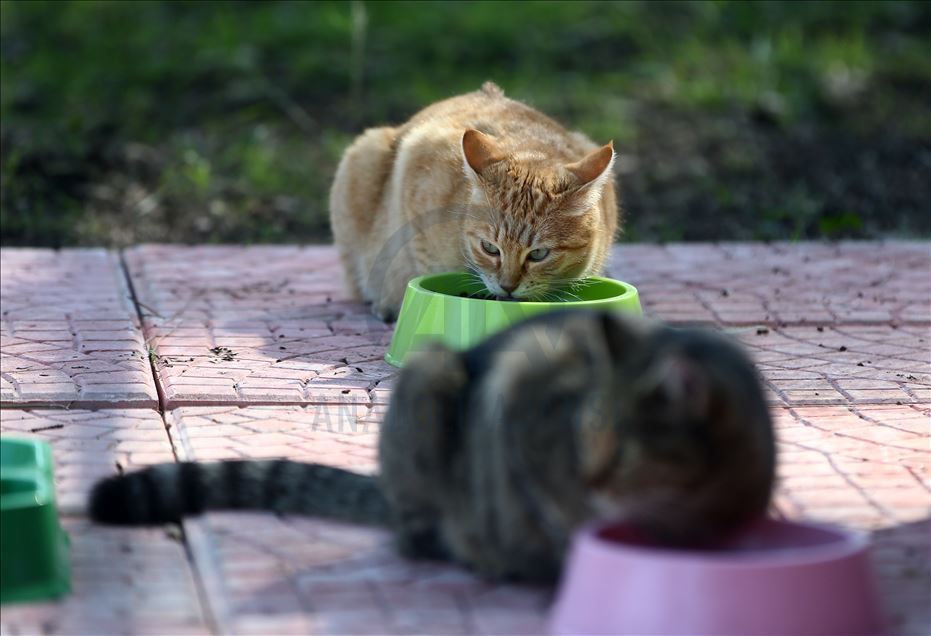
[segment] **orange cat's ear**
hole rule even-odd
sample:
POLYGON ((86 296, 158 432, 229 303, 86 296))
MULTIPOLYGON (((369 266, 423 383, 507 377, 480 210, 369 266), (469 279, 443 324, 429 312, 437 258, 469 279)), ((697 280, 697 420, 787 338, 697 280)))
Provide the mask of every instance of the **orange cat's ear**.
POLYGON ((613 141, 594 151, 579 161, 565 165, 565 169, 572 175, 564 186, 566 195, 562 209, 565 214, 574 215, 582 214, 598 205, 603 190, 602 186, 613 176, 611 170, 614 160, 613 141))
POLYGON ((497 147, 491 137, 473 129, 467 129, 463 135, 462 140, 462 149, 465 162, 477 175, 481 175, 487 167, 504 159, 505 155, 497 147))
POLYGON ((610 175, 614 159, 613 140, 606 145, 588 155, 579 161, 566 165, 566 169, 578 179, 580 186, 594 186, 601 185, 610 175))

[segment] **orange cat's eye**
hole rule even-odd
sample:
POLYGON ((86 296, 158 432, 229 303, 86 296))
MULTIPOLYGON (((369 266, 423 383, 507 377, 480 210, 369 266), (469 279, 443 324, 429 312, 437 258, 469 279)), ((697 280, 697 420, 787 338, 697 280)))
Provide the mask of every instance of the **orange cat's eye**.
POLYGON ((498 247, 488 241, 482 240, 481 245, 482 249, 489 255, 496 256, 500 254, 500 251, 498 247))
POLYGON ((550 251, 548 248, 537 248, 530 251, 527 256, 528 260, 535 262, 541 261, 549 255, 550 251))

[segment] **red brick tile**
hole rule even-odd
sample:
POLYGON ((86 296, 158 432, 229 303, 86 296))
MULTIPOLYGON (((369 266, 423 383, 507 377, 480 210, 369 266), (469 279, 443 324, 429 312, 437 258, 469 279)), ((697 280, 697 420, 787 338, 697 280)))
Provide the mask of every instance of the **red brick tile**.
POLYGON ((870 405, 866 407, 839 406, 778 410, 777 435, 784 445, 780 455, 781 490, 791 495, 792 500, 816 517, 824 512, 837 516, 837 509, 859 509, 877 520, 914 519, 916 514, 931 518, 931 490, 921 477, 927 475, 931 456, 900 451, 900 447, 913 443, 927 448, 931 440, 931 429, 915 432, 896 427, 896 423, 930 416, 929 408, 912 406, 882 407, 870 405), (800 428, 784 416, 787 412, 804 427, 800 428), (835 426, 837 420, 854 424, 846 428, 835 426), (800 436, 799 430, 818 432, 800 436), (892 514, 897 510, 906 510, 902 515, 892 514))
POLYGON ((807 243, 739 244, 619 245, 614 248, 610 274, 637 285, 646 312, 676 322, 704 322, 733 325, 778 324, 881 324, 931 324, 931 250, 922 242, 872 242, 829 244, 807 243))
POLYGON ((784 443, 779 462, 779 489, 775 498, 776 509, 785 517, 838 524, 872 533, 879 586, 891 623, 892 634, 926 633, 931 624, 927 592, 931 587, 931 491, 927 478, 931 454, 900 454, 895 447, 914 442, 923 443, 926 450, 931 439, 930 408, 924 405, 861 405, 776 409, 777 435, 784 443), (799 435, 799 430, 820 432, 817 438, 799 435))
POLYGON ((105 410, 96 411, 78 410, 36 410, 2 409, 0 413, 0 431, 4 437, 9 436, 43 439, 52 445, 59 509, 69 513, 79 513, 85 510, 87 494, 97 479, 150 464, 175 461, 171 445, 161 417, 156 411, 141 409, 105 410))
POLYGON ((232 633, 265 633, 265 629, 278 629, 287 634, 292 627, 330 634, 380 633, 541 633, 545 626, 546 595, 539 590, 517 586, 491 586, 449 563, 408 562, 395 555, 389 535, 383 530, 321 520, 277 517, 257 514, 211 514, 204 518, 185 522, 196 564, 203 575, 205 589, 222 631, 232 633))
POLYGON ((340 280, 341 274, 334 248, 260 247, 250 248, 145 246, 128 251, 127 260, 146 315, 146 334, 155 349, 157 373, 169 408, 201 404, 321 404, 370 401, 369 391, 396 371, 382 360, 392 329, 371 317, 363 305, 347 302, 340 280))
POLYGON ((773 327, 762 333, 757 329, 733 330, 732 334, 744 345, 755 359, 777 403, 793 406, 825 404, 906 404, 924 401, 909 385, 931 387, 931 359, 927 355, 920 361, 912 360, 907 354, 920 351, 923 345, 917 342, 925 328, 915 326, 892 327, 886 326, 841 326, 827 327, 773 327), (885 353, 865 352, 878 342, 887 342, 885 353))
POLYGON ((373 419, 369 405, 359 404, 328 405, 251 407, 180 407, 168 413, 172 439, 182 459, 195 460, 230 458, 268 458, 279 457, 330 464, 362 472, 375 471, 378 424, 376 415, 373 419), (218 435, 213 434, 214 427, 223 433, 218 435))
POLYGON ((877 567, 881 584, 880 588, 893 633, 904 634, 927 634, 931 625, 931 605, 928 601, 928 591, 931 587, 931 535, 931 522, 926 518, 919 521, 904 523, 879 530, 873 534, 874 562, 877 567))
POLYGON ((210 634, 200 603, 192 572, 183 546, 166 534, 164 529, 126 529, 97 526, 81 519, 65 518, 63 524, 71 539, 72 592, 61 601, 21 605, 5 605, 0 616, 0 631, 4 634, 210 634))
POLYGON ((72 405, 82 407, 131 407, 151 408, 157 405, 157 397, 148 362, 146 346, 137 322, 137 316, 117 256, 103 250, 49 250, 4 248, 0 257, 0 295, 4 304, 0 320, 0 396, 5 406, 72 405))

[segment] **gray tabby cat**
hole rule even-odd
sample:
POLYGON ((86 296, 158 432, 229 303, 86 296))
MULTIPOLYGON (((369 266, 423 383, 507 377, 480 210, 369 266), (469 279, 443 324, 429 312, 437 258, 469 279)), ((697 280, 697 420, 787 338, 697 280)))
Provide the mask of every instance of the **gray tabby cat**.
POLYGON ((101 481, 93 491, 89 508, 95 521, 123 524, 148 524, 178 521, 182 516, 212 509, 262 509, 392 526, 402 553, 411 557, 446 558, 467 565, 488 578, 552 581, 559 573, 571 533, 583 522, 600 518, 625 518, 657 540, 674 545, 701 546, 766 511, 774 479, 774 444, 772 426, 756 371, 744 354, 722 335, 696 330, 671 328, 607 313, 557 312, 526 321, 459 355, 438 345, 412 359, 401 375, 380 434, 380 476, 369 477, 330 467, 282 460, 166 464, 101 481))

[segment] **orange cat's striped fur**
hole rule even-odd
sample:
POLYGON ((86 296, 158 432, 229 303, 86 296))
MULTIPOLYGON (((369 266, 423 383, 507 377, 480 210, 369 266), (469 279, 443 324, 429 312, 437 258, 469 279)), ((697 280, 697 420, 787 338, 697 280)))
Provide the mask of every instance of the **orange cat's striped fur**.
POLYGON ((504 96, 500 88, 489 81, 481 90, 432 104, 401 126, 368 129, 343 154, 330 194, 331 224, 352 295, 372 303, 374 314, 389 321, 397 315, 407 281, 416 276, 440 271, 471 270, 492 295, 521 299, 571 297, 571 283, 579 278, 600 273, 617 227, 617 206, 612 175, 613 145, 599 147, 580 133, 570 132, 540 112, 504 96))

